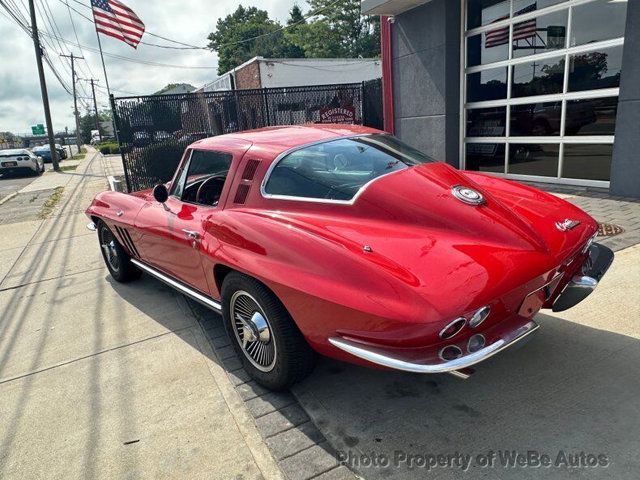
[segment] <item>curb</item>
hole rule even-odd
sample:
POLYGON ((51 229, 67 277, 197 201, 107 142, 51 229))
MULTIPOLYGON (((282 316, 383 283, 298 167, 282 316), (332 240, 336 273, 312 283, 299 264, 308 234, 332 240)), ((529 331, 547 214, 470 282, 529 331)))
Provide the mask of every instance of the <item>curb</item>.
POLYGON ((111 191, 120 192, 124 192, 122 180, 111 175, 107 176, 108 184, 109 182, 109 187, 111 191))
POLYGON ((1 205, 7 202, 12 199, 16 196, 18 192, 14 192, 1 199, 0 200, 0 205, 1 205))
POLYGON ((231 343, 222 323, 220 315, 195 302, 187 299, 193 313, 204 331, 210 345, 236 391, 253 419, 259 433, 285 476, 290 480, 355 480, 360 478, 347 468, 338 463, 335 450, 320 431, 294 395, 290 392, 272 392, 255 383, 246 372, 231 343))

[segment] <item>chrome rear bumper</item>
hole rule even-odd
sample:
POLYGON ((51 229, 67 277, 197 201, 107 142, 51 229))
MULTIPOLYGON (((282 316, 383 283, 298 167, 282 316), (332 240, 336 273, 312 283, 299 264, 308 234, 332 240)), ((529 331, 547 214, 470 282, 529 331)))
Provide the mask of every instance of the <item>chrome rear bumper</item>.
POLYGON ((574 306, 591 294, 612 263, 615 254, 608 248, 600 244, 594 243, 589 247, 589 256, 581 268, 581 275, 577 275, 572 278, 554 302, 552 308, 553 312, 558 312, 566 310, 574 306))
MULTIPOLYGON (((458 371, 463 370, 487 359, 528 336, 540 327, 535 321, 530 321, 513 330, 491 344, 473 353, 452 360, 429 364, 416 363, 403 360, 380 350, 345 338, 333 337, 328 339, 332 345, 355 356, 381 366, 402 371, 431 374, 436 373, 449 373, 458 374, 458 371)), ((465 377, 465 373, 461 373, 457 376, 465 377)))

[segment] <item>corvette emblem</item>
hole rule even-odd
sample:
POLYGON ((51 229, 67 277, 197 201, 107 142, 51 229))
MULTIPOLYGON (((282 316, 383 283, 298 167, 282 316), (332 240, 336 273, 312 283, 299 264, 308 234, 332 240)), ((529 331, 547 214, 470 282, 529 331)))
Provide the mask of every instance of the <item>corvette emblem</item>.
POLYGON ((556 228, 561 231, 567 231, 572 229, 581 223, 580 221, 568 219, 563 220, 565 221, 555 223, 556 228))
POLYGON ((471 188, 457 185, 452 188, 452 192, 455 197, 465 203, 472 205, 482 205, 485 201, 484 196, 479 192, 471 188))

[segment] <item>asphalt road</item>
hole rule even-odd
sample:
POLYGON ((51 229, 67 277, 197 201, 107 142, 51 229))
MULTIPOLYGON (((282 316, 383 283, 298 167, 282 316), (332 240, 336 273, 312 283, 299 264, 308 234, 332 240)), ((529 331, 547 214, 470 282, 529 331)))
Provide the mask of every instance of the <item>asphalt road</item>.
POLYGON ((570 479, 637 479, 640 469, 637 453, 640 448, 640 377, 635 367, 640 359, 640 304, 636 286, 640 279, 640 244, 616 253, 616 259, 596 291, 582 303, 565 312, 553 313, 545 311, 535 317, 542 327, 527 343, 507 350, 479 365, 470 380, 460 380, 448 375, 423 375, 367 369, 323 358, 312 375, 294 389, 303 406, 323 433, 343 456, 344 462, 368 480, 459 479, 570 479), (523 456, 513 464, 514 452, 523 456))
MULTIPOLYGON (((6 176, 0 175, 0 200, 5 197, 20 190, 28 185, 35 180, 36 176, 28 175, 18 175, 6 176)), ((77 147, 74 146, 70 147, 64 146, 68 149, 72 149, 72 154, 77 152, 77 147)), ((51 163, 46 163, 44 168, 51 168, 51 163)))
POLYGON ((33 176, 15 176, 5 177, 0 174, 0 200, 5 197, 9 195, 18 191, 24 187, 28 185, 37 177, 33 176))

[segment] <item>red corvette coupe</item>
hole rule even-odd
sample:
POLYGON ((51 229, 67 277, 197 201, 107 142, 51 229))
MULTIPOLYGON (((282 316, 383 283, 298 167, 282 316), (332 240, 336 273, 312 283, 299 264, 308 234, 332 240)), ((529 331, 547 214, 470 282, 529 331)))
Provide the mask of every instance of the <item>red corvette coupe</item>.
POLYGON ((105 192, 98 194, 87 210, 111 275, 119 282, 134 280, 144 271, 218 312, 248 372, 260 383, 272 389, 285 388, 306 375, 313 368, 315 353, 366 365, 422 373, 450 373, 467 378, 473 366, 528 336, 539 327, 532 317, 542 308, 567 309, 584 299, 593 290, 614 259, 611 250, 593 242, 597 231, 596 221, 572 204, 530 187, 485 174, 460 171, 432 159, 383 132, 364 127, 340 125, 275 127, 199 140, 188 147, 172 180, 151 190, 129 193, 105 192))

